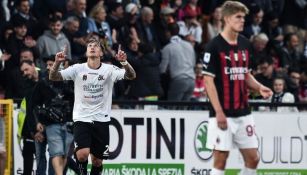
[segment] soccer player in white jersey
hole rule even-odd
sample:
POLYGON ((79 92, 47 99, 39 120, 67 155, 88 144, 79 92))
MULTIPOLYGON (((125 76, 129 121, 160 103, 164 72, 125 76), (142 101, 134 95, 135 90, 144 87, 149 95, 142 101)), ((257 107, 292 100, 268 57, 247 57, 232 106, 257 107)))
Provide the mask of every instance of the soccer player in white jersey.
POLYGON ((49 79, 54 81, 69 80, 73 80, 75 88, 75 100, 73 112, 75 148, 75 155, 81 175, 87 175, 87 169, 88 157, 91 153, 92 166, 91 175, 97 175, 101 174, 103 168, 102 161, 108 157, 109 153, 109 128, 110 114, 112 102, 112 93, 113 85, 117 80, 126 79, 132 80, 137 76, 132 66, 127 61, 127 54, 119 48, 115 58, 117 60, 123 65, 123 70, 113 65, 105 64, 100 61, 103 55, 103 48, 98 40, 92 39, 88 42, 86 54, 87 58, 87 63, 77 64, 73 65, 63 70, 59 71, 59 66, 65 59, 65 50, 56 54, 55 61, 49 75, 49 79))

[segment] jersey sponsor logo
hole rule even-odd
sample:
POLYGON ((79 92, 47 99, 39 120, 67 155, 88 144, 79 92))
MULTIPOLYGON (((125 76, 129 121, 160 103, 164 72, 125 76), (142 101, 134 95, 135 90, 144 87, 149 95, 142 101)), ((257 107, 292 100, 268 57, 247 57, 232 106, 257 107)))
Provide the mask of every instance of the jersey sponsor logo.
POLYGON ((229 68, 231 67, 226 67, 224 68, 224 72, 226 75, 230 75, 230 80, 245 80, 245 74, 248 73, 248 68, 244 67, 237 67, 229 68))
POLYGON ((197 156, 203 160, 209 160, 212 156, 212 150, 207 148, 206 146, 207 142, 208 124, 208 122, 206 121, 204 121, 200 123, 196 130, 194 140, 194 145, 197 156))
POLYGON ((82 80, 85 81, 87 80, 87 75, 83 75, 83 76, 82 80))
POLYGON ((104 76, 103 75, 99 75, 98 78, 99 81, 104 80, 105 80, 104 76))
POLYGON ((203 59, 204 63, 209 63, 211 55, 211 54, 206 52, 204 55, 203 59))
POLYGON ((231 60, 231 58, 229 56, 225 55, 225 59, 227 60, 231 60))

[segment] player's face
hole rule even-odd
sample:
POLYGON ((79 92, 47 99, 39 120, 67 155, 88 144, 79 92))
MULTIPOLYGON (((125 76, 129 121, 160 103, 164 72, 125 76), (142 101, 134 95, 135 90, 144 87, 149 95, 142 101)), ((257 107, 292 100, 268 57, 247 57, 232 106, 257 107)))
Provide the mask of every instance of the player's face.
POLYGON ((284 90, 284 80, 280 79, 276 79, 274 82, 273 89, 274 87, 274 92, 277 93, 282 93, 284 90))
POLYGON ((87 51, 86 53, 87 57, 92 57, 96 58, 97 57, 99 58, 103 56, 103 53, 99 45, 99 43, 93 42, 91 44, 90 42, 87 46, 87 51))
POLYGON ((226 26, 229 26, 230 27, 232 31, 237 32, 242 32, 244 27, 245 17, 245 13, 242 12, 238 12, 230 16, 226 17, 225 18, 226 26))

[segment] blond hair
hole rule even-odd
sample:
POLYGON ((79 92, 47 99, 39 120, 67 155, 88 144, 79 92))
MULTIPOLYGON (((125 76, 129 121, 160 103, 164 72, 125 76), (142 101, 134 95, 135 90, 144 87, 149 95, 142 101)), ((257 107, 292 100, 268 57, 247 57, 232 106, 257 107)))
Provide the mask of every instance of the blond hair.
POLYGON ((249 12, 248 8, 242 3, 237 1, 227 1, 222 5, 221 9, 222 17, 223 18, 227 16, 230 16, 239 12, 244 12, 242 13, 248 14, 249 12))
POLYGON ((101 1, 95 5, 91 10, 89 14, 89 16, 93 18, 94 19, 96 19, 97 14, 102 11, 105 11, 104 4, 104 3, 105 2, 101 1))

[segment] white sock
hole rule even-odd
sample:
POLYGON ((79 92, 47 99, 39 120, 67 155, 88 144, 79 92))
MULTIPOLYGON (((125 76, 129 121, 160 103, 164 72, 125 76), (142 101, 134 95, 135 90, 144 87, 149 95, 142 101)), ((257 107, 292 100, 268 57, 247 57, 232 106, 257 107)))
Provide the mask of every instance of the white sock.
POLYGON ((257 175, 256 170, 257 169, 252 169, 245 167, 241 170, 240 175, 257 175))
POLYGON ((224 175, 224 170, 220 170, 215 168, 212 168, 210 175, 224 175))

